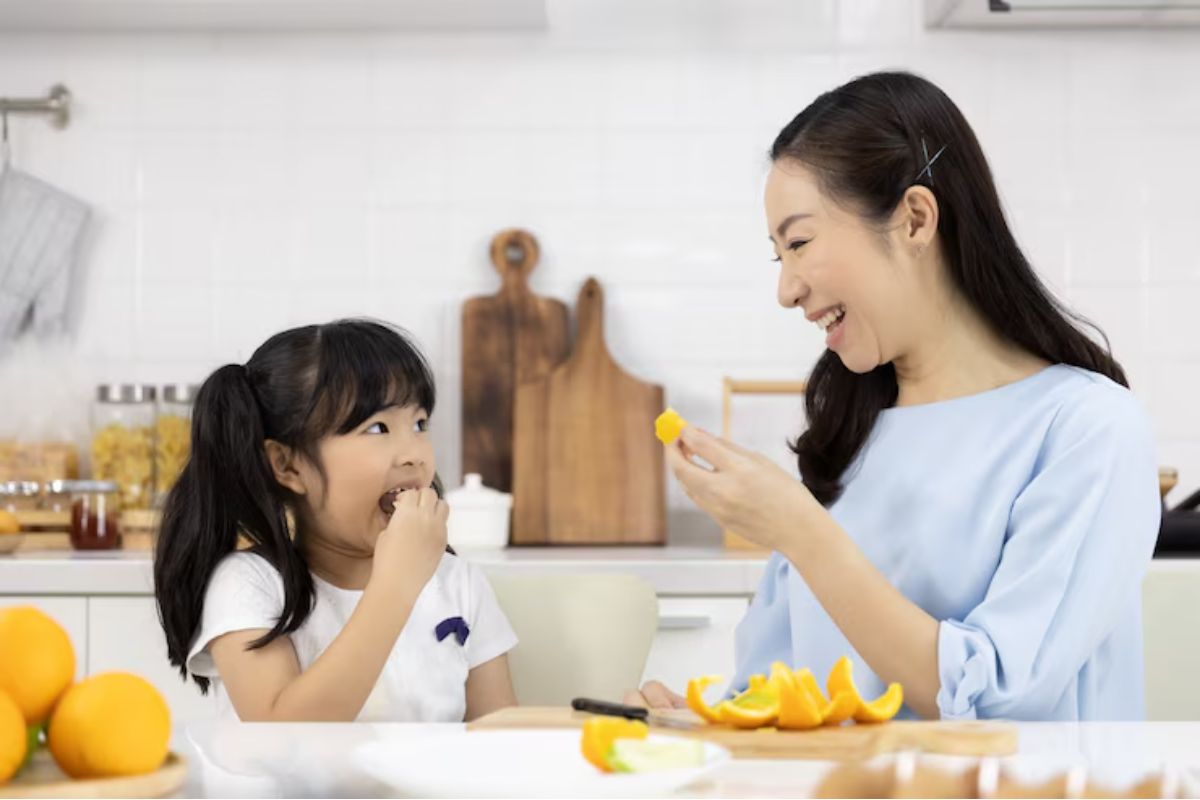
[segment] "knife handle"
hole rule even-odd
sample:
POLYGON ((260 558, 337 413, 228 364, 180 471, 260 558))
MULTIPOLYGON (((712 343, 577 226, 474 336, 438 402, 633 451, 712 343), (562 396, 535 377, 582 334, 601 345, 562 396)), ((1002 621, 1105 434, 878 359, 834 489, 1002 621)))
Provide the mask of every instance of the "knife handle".
POLYGON ((588 698, 574 698, 571 703, 573 710, 602 715, 619 717, 646 722, 649 716, 649 711, 646 707, 634 706, 588 698))

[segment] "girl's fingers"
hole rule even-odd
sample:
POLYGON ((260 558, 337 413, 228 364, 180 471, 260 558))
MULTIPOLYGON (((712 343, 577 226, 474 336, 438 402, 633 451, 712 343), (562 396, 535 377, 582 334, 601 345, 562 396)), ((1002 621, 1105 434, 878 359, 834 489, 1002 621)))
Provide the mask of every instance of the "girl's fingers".
POLYGON ((688 450, 706 461, 718 470, 730 469, 742 454, 736 449, 720 438, 692 426, 686 426, 681 433, 680 439, 688 450))

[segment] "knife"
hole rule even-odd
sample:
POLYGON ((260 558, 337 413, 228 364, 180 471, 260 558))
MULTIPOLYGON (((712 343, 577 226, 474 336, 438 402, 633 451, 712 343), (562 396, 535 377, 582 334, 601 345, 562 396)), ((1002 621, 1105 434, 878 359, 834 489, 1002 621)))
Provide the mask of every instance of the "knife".
POLYGON ((701 720, 649 709, 645 707, 628 705, 589 698, 574 698, 570 705, 576 711, 641 721, 651 725, 693 730, 705 726, 701 720))

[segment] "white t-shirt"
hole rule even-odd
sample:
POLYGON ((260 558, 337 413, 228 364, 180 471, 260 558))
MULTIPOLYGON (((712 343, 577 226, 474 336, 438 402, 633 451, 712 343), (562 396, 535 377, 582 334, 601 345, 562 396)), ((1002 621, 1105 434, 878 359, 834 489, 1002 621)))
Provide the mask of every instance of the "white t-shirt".
MULTIPOLYGON (((356 719, 360 721, 462 722, 466 711, 465 686, 469 670, 511 650, 518 640, 480 569, 448 553, 421 592, 375 686, 356 719), (453 631, 439 641, 437 631, 442 622, 459 616, 468 626, 464 643, 453 631)), ((239 630, 272 628, 282 613, 284 595, 281 575, 265 558, 242 550, 224 557, 212 574, 206 592, 200 630, 189 655, 188 671, 211 679, 222 715, 236 719, 236 713, 219 678, 208 644, 222 635, 239 630)), ((301 670, 308 669, 344 627, 363 593, 335 587, 314 575, 315 601, 311 615, 290 636, 301 670)))

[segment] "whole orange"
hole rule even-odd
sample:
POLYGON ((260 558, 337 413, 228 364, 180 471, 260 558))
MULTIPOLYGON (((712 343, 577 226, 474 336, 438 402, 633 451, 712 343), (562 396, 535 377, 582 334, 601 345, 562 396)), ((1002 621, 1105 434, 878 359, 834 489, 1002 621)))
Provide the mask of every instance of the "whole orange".
POLYGON ((107 672, 90 677, 72 686, 61 699, 50 720, 48 732, 48 748, 62 770, 74 779, 134 775, 152 772, 162 765, 167 755, 171 730, 170 712, 164 698, 149 682, 135 675, 122 672, 107 672))
POLYGON ((38 724, 49 716, 56 702, 73 680, 76 666, 75 655, 70 639, 60 625, 39 609, 24 606, 0 609, 0 689, 7 693, 20 709, 27 724, 38 724))
POLYGON ((4 692, 0 690, 0 784, 7 782, 23 764, 27 751, 27 733, 23 715, 14 701, 4 692))

